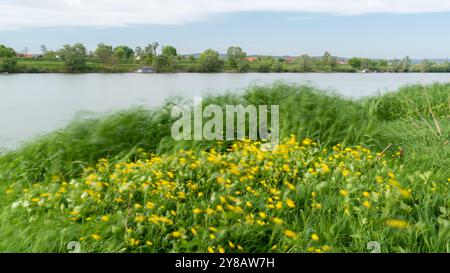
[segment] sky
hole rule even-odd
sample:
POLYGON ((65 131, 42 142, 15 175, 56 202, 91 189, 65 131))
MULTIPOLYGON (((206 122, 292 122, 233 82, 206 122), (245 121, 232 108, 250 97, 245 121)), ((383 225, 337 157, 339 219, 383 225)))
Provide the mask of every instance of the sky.
POLYGON ((229 45, 240 45, 248 54, 287 55, 307 54, 317 56, 329 50, 334 56, 350 57, 354 56, 376 58, 400 58, 407 56, 414 58, 450 58, 450 0, 0 0, 0 43, 14 48, 19 51, 27 50, 32 53, 40 53, 40 45, 44 44, 50 49, 57 49, 67 43, 83 42, 91 51, 95 49, 96 45, 102 42, 116 46, 123 44, 133 47, 142 46, 157 40, 161 45, 174 45, 181 54, 198 53, 210 47, 224 53, 229 45))

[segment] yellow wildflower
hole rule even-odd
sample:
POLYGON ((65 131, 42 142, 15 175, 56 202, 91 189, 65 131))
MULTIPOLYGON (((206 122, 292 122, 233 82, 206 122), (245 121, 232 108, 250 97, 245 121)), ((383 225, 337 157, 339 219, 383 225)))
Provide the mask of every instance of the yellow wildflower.
POLYGON ((387 221, 386 220, 386 224, 391 227, 400 229, 404 229, 408 227, 409 227, 409 225, 407 221, 401 220, 392 219, 387 221))
POLYGON ((285 201, 287 206, 290 208, 294 208, 296 207, 295 202, 291 199, 286 199, 286 201, 285 201))
POLYGON ((191 228, 191 231, 194 236, 198 236, 196 235, 198 234, 195 228, 191 228))
POLYGON ((346 169, 342 170, 342 174, 345 178, 346 177, 350 175, 350 171, 346 169))
POLYGON ((272 218, 272 220, 275 224, 279 224, 279 225, 283 224, 283 220, 277 217, 273 217, 275 218, 272 218))
POLYGON ((363 202, 363 206, 367 208, 371 208, 371 203, 370 202, 366 200, 366 201, 363 202))
POLYGON ((349 193, 345 190, 341 189, 339 192, 340 194, 341 195, 345 197, 349 195, 349 193))
POLYGON ((135 217, 135 221, 139 223, 141 223, 145 221, 145 217, 143 215, 139 215, 135 217))
POLYGON ((293 232, 295 231, 287 230, 288 229, 284 230, 284 234, 288 237, 291 238, 295 238, 297 237, 297 233, 293 232))
POLYGON ((91 237, 92 238, 97 241, 99 241, 101 238, 101 236, 97 234, 92 234, 91 237))
POLYGON ((201 214, 203 211, 201 209, 197 208, 193 210, 193 213, 196 214, 201 214))
POLYGON ((290 190, 295 191, 296 189, 296 187, 292 184, 288 182, 284 182, 284 183, 290 190))

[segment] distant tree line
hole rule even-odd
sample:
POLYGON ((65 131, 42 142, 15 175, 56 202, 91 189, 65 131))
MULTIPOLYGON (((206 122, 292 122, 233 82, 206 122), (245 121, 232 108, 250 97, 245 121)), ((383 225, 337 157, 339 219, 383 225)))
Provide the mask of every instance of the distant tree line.
MULTIPOLYGON (((223 71, 238 72, 308 72, 450 72, 450 63, 448 62, 438 64, 428 60, 424 60, 418 64, 413 64, 409 56, 399 60, 379 60, 353 57, 347 60, 339 59, 326 51, 322 57, 312 57, 306 54, 294 57, 250 56, 239 46, 230 46, 227 51, 226 56, 221 56, 216 50, 208 49, 198 55, 190 55, 184 56, 179 54, 176 48, 170 45, 160 46, 158 42, 154 42, 142 47, 138 47, 134 49, 124 45, 114 47, 101 42, 94 51, 88 51, 84 45, 80 43, 64 45, 61 49, 55 51, 49 50, 45 45, 41 46, 43 60, 64 62, 65 72, 84 72, 88 70, 88 64, 93 64, 89 69, 96 69, 95 63, 112 71, 117 67, 126 67, 125 70, 143 66, 150 67, 156 72, 172 72, 176 71, 195 72, 219 72, 223 71)), ((0 72, 14 72, 18 70, 18 54, 11 48, 0 45, 0 72)))

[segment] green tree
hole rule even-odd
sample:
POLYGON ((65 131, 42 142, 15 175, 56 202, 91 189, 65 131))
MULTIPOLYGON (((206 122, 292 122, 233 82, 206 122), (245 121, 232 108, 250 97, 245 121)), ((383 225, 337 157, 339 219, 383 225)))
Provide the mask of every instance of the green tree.
POLYGON ((7 47, 3 45, 0 45, 0 58, 11 58, 16 57, 16 55, 15 51, 11 48, 7 47))
POLYGON ((113 53, 114 57, 121 61, 127 61, 131 59, 134 55, 134 50, 127 46, 119 46, 114 48, 113 53))
POLYGON ((176 48, 172 46, 168 45, 169 46, 163 46, 162 49, 162 55, 168 57, 174 57, 178 55, 177 52, 176 48))
POLYGON ((41 48, 42 56, 44 56, 48 53, 48 49, 46 45, 41 45, 40 48, 41 48))
POLYGON ((401 64, 401 68, 402 72, 406 72, 410 71, 412 61, 411 60, 409 56, 407 56, 402 60, 401 64))
POLYGON ((274 72, 283 72, 284 70, 284 68, 283 63, 278 60, 274 62, 273 63, 271 69, 274 72))
POLYGON ((242 59, 237 62, 236 68, 238 72, 243 73, 248 72, 250 68, 250 66, 249 62, 245 59, 242 59))
POLYGON ((351 58, 347 61, 349 65, 356 69, 361 69, 361 58, 353 57, 351 58))
POLYGON ((377 71, 382 71, 380 72, 388 71, 388 67, 389 65, 387 60, 379 60, 377 64, 377 71))
POLYGON ((154 42, 149 44, 144 48, 143 53, 143 61, 148 65, 152 65, 154 60, 154 58, 157 54, 157 48, 159 47, 159 43, 158 42, 154 42))
POLYGON ((401 70, 401 66, 402 66, 401 62, 397 59, 394 59, 389 65, 389 70, 392 72, 400 72, 401 70))
POLYGON ((421 72, 429 72, 431 70, 432 64, 428 59, 423 59, 419 66, 420 73, 421 72))
POLYGON ((0 58, 0 72, 13 72, 16 70, 17 64, 17 60, 14 58, 0 58))
POLYGON ((311 57, 309 55, 305 54, 302 54, 298 60, 298 65, 300 73, 301 72, 312 72, 314 67, 313 61, 311 57))
POLYGON ((272 67, 273 61, 274 60, 270 57, 266 57, 259 60, 258 65, 258 72, 265 73, 270 72, 272 67))
POLYGON ((141 61, 144 59, 144 50, 140 47, 139 46, 135 48, 135 54, 136 60, 141 61))
POLYGON ((7 47, 3 45, 0 45, 0 72, 14 72, 17 66, 16 53, 12 48, 7 47))
POLYGON ((87 58, 86 49, 84 45, 80 43, 77 43, 73 45, 66 44, 60 51, 59 54, 64 62, 67 70, 72 72, 79 71, 83 71, 86 67, 86 60, 87 58))
POLYGON ((218 52, 213 50, 214 49, 207 49, 201 54, 200 55, 199 60, 200 70, 204 72, 217 72, 222 70, 224 64, 222 60, 220 59, 219 54, 218 52))
POLYGON ((227 49, 227 59, 229 63, 231 68, 237 68, 237 66, 238 62, 246 57, 246 53, 244 52, 243 51, 241 47, 236 46, 232 46, 227 49))
POLYGON ((172 59, 169 57, 164 55, 161 55, 154 57, 153 68, 154 68, 156 72, 169 72, 173 70, 172 59))
POLYGON ((323 67, 323 69, 327 71, 331 71, 335 68, 337 64, 337 60, 329 52, 325 52, 322 58, 321 59, 321 63, 323 67))
POLYGON ((362 58, 361 57, 360 62, 361 60, 360 69, 365 70, 375 70, 375 63, 371 60, 367 58, 362 58))
POLYGON ((115 63, 116 59, 113 54, 113 50, 112 46, 101 43, 101 44, 98 45, 95 51, 95 55, 96 59, 100 60, 103 64, 109 65, 113 65, 115 63))

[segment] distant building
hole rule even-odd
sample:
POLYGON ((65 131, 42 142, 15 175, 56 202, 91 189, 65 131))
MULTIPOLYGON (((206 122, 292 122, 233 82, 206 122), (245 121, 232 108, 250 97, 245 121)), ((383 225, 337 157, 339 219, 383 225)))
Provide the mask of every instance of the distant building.
POLYGON ((339 59, 337 62, 338 64, 343 65, 348 64, 347 60, 343 59, 339 59))
POLYGON ((27 59, 36 58, 41 58, 42 56, 41 54, 37 54, 25 53, 20 53, 16 55, 20 58, 29 58, 27 59))
POLYGON ((136 72, 137 73, 153 73, 155 72, 153 68, 149 67, 143 67, 139 68, 136 72))
POLYGON ((245 59, 249 62, 254 62, 258 60, 258 58, 256 57, 246 57, 245 59))
POLYGON ((296 61, 296 57, 294 57, 288 56, 290 57, 286 57, 284 60, 285 63, 294 63, 296 61))

